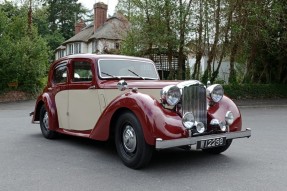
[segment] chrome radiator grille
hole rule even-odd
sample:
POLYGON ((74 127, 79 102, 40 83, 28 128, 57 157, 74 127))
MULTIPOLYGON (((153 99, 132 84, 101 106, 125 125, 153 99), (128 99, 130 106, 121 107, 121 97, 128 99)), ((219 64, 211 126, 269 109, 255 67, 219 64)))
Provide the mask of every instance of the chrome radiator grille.
POLYGON ((185 86, 182 90, 182 111, 184 115, 187 112, 191 112, 194 114, 195 120, 195 121, 200 122, 202 122, 207 128, 207 114, 206 95, 206 91, 205 87, 201 84, 192 84, 194 85, 185 86))

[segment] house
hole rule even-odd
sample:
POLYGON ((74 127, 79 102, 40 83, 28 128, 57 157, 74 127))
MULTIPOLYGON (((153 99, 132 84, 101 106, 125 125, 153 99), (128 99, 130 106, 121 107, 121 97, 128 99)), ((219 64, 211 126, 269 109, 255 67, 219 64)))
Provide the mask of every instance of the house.
POLYGON ((94 4, 94 21, 90 25, 86 26, 83 20, 81 20, 75 24, 75 35, 61 44, 55 51, 55 58, 58 59, 64 56, 73 54, 84 53, 95 53, 99 54, 104 53, 117 53, 120 47, 120 43, 126 34, 129 27, 129 23, 125 17, 119 13, 107 19, 107 12, 108 6, 101 2, 98 3, 94 4))

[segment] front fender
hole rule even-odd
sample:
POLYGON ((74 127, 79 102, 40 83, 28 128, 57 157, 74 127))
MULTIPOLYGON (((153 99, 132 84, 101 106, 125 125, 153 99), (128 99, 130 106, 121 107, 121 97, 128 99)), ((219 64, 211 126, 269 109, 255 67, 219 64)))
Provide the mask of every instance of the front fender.
POLYGON ((230 132, 241 131, 242 129, 242 121, 241 114, 238 108, 233 101, 229 98, 225 96, 223 96, 222 100, 214 105, 209 107, 208 110, 208 124, 210 123, 211 119, 217 119, 221 121, 225 121, 225 116, 227 111, 231 111, 233 113, 234 117, 234 122, 229 126, 229 130, 230 132))
POLYGON ((180 116, 175 112, 163 108, 161 104, 155 99, 149 95, 137 92, 128 92, 116 98, 109 104, 100 117, 97 123, 90 136, 90 138, 98 140, 108 140, 110 133, 110 128, 114 121, 111 120, 118 120, 113 116, 119 111, 123 110, 128 110, 134 113, 138 119, 141 124, 146 142, 151 145, 155 145, 155 138, 172 139, 184 137, 188 137, 188 134, 182 125, 180 116))

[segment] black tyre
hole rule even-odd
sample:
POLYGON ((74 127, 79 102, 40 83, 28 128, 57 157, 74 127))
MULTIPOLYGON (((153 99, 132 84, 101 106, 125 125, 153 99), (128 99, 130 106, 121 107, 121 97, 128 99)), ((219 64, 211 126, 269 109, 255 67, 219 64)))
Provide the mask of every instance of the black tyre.
POLYGON ((48 139, 54 139, 56 136, 56 132, 49 130, 49 118, 48 113, 45 107, 45 105, 43 105, 40 110, 40 128, 43 136, 48 139))
POLYGON ((133 113, 129 112, 125 112, 125 113, 121 115, 117 121, 115 133, 115 141, 116 147, 118 154, 125 165, 129 167, 134 169, 138 169, 143 167, 148 164, 152 156, 153 151, 153 147, 147 144, 145 141, 141 125, 136 117, 133 113))
POLYGON ((206 149, 202 149, 202 151, 212 154, 219 154, 227 150, 230 146, 232 142, 232 139, 228 139, 230 140, 226 140, 226 145, 218 147, 206 149))

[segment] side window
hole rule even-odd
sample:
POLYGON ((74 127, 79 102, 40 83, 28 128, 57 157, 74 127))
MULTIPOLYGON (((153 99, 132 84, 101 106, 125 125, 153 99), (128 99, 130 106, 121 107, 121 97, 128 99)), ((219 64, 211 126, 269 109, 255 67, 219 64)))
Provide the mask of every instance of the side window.
POLYGON ((53 77, 53 81, 55 84, 62 83, 66 83, 67 79, 67 68, 66 63, 65 65, 61 65, 57 66, 54 70, 53 77))
POLYGON ((84 62, 75 61, 77 62, 73 62, 72 67, 73 65, 73 77, 72 81, 75 82, 83 82, 83 81, 87 82, 91 82, 92 80, 92 75, 91 64, 89 62, 83 61, 84 62))

